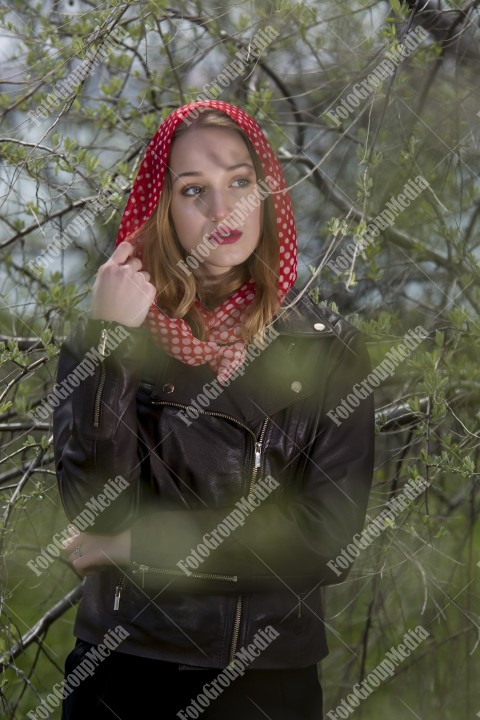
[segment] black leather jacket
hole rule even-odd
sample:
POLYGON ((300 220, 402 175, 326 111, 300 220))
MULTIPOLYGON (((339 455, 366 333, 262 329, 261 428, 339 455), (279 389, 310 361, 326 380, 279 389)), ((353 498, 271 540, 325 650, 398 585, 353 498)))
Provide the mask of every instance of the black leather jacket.
MULTIPOLYGON (((327 415, 370 373, 370 362, 361 336, 355 328, 330 310, 316 306, 305 294, 293 310, 283 314, 273 324, 279 334, 189 426, 180 415, 215 377, 208 365, 188 366, 167 355, 151 340, 147 329, 129 329, 130 333, 54 412, 55 453, 60 495, 69 520, 73 520, 113 477, 122 476, 130 485, 96 516, 92 531, 109 534, 132 528, 131 567, 108 567, 87 580, 75 623, 75 635, 91 643, 100 643, 107 629, 120 624, 130 633, 119 651, 195 666, 222 668, 268 624, 280 634, 252 663, 253 669, 301 667, 315 663, 327 654, 322 605, 323 586, 342 580, 327 566, 363 527, 372 474, 374 425, 372 396, 367 397, 340 426, 327 415), (243 524, 227 533, 188 576, 180 563, 205 542, 250 490, 271 475, 275 489, 246 516, 243 524)), ((63 345, 59 361, 57 383, 68 377, 89 348, 99 346, 102 321, 84 319, 63 345)), ((298 294, 291 290, 284 305, 298 294)))

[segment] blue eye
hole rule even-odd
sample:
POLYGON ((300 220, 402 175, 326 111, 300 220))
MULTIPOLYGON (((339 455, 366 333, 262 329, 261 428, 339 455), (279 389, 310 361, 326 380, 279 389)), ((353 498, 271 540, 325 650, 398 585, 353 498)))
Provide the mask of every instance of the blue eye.
POLYGON ((247 178, 240 178, 234 181, 233 180, 233 184, 237 183, 241 184, 238 186, 242 187, 246 187, 250 185, 251 183, 251 181, 247 178))
MULTIPOLYGON (((205 192, 205 186, 195 185, 187 185, 182 188, 181 192, 183 196, 190 197, 195 197, 205 192)), ((236 179, 232 181, 231 186, 238 188, 244 188, 248 187, 252 184, 252 180, 246 177, 242 177, 236 179)))
POLYGON ((195 196, 199 194, 202 190, 201 186, 195 185, 190 185, 192 186, 187 186, 182 190, 182 194, 189 197, 195 196))

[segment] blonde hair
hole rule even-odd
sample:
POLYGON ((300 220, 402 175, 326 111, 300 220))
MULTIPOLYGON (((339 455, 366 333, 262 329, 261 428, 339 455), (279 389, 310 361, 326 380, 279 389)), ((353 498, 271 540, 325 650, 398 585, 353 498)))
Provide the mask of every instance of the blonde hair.
MULTIPOLYGON (((192 273, 188 275, 178 266, 187 256, 177 237, 170 213, 171 193, 172 188, 170 174, 167 170, 163 189, 156 209, 152 215, 132 237, 133 241, 140 240, 142 248, 142 263, 158 293, 158 305, 168 316, 182 318, 189 323, 193 334, 200 339, 205 339, 205 329, 203 317, 194 304, 196 297, 205 305, 211 307, 218 304, 251 278, 255 281, 256 295, 250 305, 241 329, 240 339, 247 345, 256 337, 262 338, 265 327, 279 310, 278 291, 280 251, 275 209, 271 196, 266 196, 261 205, 261 229, 259 243, 256 249, 245 262, 234 268, 218 284, 204 287, 192 273)), ((224 127, 238 132, 248 148, 258 180, 265 179, 265 173, 251 142, 242 129, 228 116, 218 110, 207 110, 188 126, 184 122, 179 125, 173 135, 170 150, 179 135, 189 131, 189 127, 224 127)))

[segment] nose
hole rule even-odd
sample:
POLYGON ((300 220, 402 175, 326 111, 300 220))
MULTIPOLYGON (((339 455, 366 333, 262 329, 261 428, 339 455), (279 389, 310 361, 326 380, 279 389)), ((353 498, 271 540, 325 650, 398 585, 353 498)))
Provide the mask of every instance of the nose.
POLYGON ((230 203, 227 192, 220 189, 212 189, 208 208, 210 221, 219 222, 225 219, 231 211, 230 203))

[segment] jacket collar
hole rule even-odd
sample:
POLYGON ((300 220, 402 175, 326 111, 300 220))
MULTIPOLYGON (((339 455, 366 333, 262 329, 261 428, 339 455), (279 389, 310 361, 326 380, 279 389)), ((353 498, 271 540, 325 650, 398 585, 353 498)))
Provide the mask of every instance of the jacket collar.
MULTIPOLYGON (((208 365, 188 366, 158 350, 162 357, 162 363, 154 383, 152 397, 163 402, 188 406, 196 401, 199 408, 204 397, 208 398, 208 406, 203 409, 208 413, 222 413, 250 426, 255 426, 269 416, 311 395, 315 390, 318 383, 318 375, 312 377, 310 363, 305 362, 304 353, 305 348, 303 338, 330 339, 336 334, 333 323, 335 315, 330 310, 316 305, 304 294, 292 307, 283 312, 273 324, 278 336, 263 350, 243 366, 244 374, 238 374, 225 389, 215 382, 215 374, 208 365), (300 343, 304 350, 300 354, 300 343)), ((286 299, 287 304, 299 297, 297 291, 290 291, 286 299)))
POLYGON ((282 310, 274 323, 276 331, 284 335, 299 336, 323 336, 335 334, 334 324, 339 316, 334 313, 329 309, 325 307, 317 305, 313 302, 306 292, 292 289, 287 295, 282 305, 282 310))

